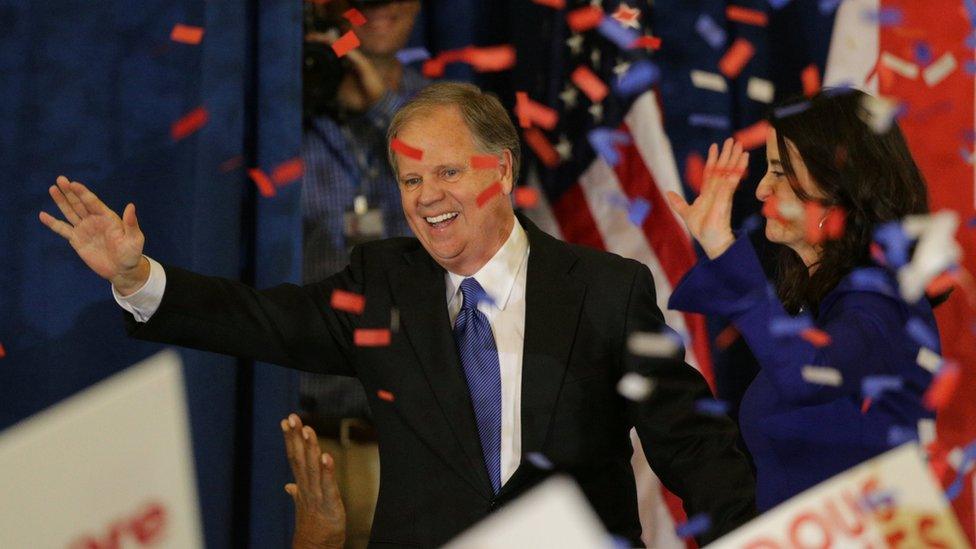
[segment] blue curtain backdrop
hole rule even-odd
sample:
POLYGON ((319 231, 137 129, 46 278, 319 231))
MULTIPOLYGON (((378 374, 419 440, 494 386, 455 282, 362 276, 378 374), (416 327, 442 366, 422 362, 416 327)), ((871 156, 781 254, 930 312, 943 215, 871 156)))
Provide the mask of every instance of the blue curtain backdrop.
MULTIPOLYGON (((0 341, 8 355, 0 361, 0 430, 161 349, 127 338, 107 283, 88 271, 67 244, 36 221, 39 209, 56 212, 45 190, 60 173, 90 185, 114 210, 134 201, 152 257, 202 272, 240 279, 260 287, 299 279, 301 226, 298 182, 278 188, 274 198, 262 198, 246 175, 246 168, 259 167, 267 173, 300 153, 300 1, 262 0, 229 1, 147 0, 137 2, 0 0, 0 259, 0 341), (200 131, 176 142, 169 133, 172 123, 200 106, 210 115, 200 131), (170 32, 176 23, 204 27, 204 40, 195 46, 170 41, 170 32)), ((748 75, 771 79, 780 99, 800 90, 799 70, 813 62, 823 70, 834 12, 818 10, 821 2, 796 0, 775 11, 765 0, 655 0, 651 20, 664 45, 655 58, 663 70, 658 88, 679 169, 688 153, 726 137, 730 132, 689 125, 690 113, 728 115, 731 129, 743 128, 763 116, 764 106, 745 97, 748 75), (756 45, 756 55, 725 96, 693 88, 688 74, 694 68, 715 72, 722 51, 710 47, 695 33, 695 20, 706 12, 733 38, 743 35, 756 45), (725 21, 725 7, 734 4, 770 13, 768 28, 747 27, 725 21)), ((202 511, 208 547, 284 547, 289 545, 292 521, 290 501, 281 488, 289 478, 277 422, 297 406, 295 375, 275 366, 255 365, 212 354, 183 351, 202 511)), ((543 56, 560 48, 561 16, 525 0, 426 0, 411 42, 435 53, 468 45, 514 44, 522 55, 543 56)), ((472 80, 496 92, 511 107, 516 89, 547 97, 544 74, 521 69, 499 74, 475 74, 459 63, 448 68, 448 78, 472 80)), ((720 395, 735 403, 751 376, 742 344, 715 356, 720 395)), ((750 178, 737 198, 737 222, 756 210, 750 195, 764 169, 763 154, 754 154, 750 178)), ((619 1, 603 0, 604 8, 613 12, 619 1)), ((628 5, 648 11, 648 2, 633 1, 628 5)))

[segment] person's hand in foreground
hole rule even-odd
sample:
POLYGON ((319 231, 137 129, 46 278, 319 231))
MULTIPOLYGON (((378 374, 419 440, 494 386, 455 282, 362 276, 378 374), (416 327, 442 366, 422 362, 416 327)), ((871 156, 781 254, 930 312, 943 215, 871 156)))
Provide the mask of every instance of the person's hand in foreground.
POLYGON ((110 281, 120 294, 128 295, 136 291, 148 280, 150 267, 148 260, 141 256, 145 239, 137 221, 134 204, 127 205, 121 218, 80 182, 70 182, 65 176, 59 176, 49 190, 50 195, 64 216, 64 222, 42 211, 39 215, 40 221, 54 232, 66 239, 89 268, 103 278, 110 281))
POLYGON ((338 549, 344 546, 346 530, 346 514, 334 476, 335 463, 330 455, 321 451, 316 434, 311 427, 303 426, 299 417, 291 413, 288 418, 281 421, 287 454, 295 482, 285 485, 285 491, 294 499, 296 519, 293 549, 325 548, 338 549))
POLYGON ((675 192, 669 190, 667 197, 673 210, 681 217, 691 234, 700 244, 708 257, 712 259, 720 255, 731 246, 735 239, 731 227, 732 198, 748 164, 749 153, 743 151, 742 146, 731 139, 726 139, 720 154, 716 143, 710 146, 704 170, 702 187, 698 196, 691 205, 675 192))

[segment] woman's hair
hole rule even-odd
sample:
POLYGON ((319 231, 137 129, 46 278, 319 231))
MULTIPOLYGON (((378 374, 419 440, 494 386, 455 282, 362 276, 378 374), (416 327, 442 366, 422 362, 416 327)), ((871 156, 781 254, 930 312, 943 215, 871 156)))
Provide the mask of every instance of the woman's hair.
POLYGON ((875 133, 862 118, 868 115, 862 103, 873 99, 867 94, 854 89, 825 89, 811 98, 794 99, 776 108, 768 119, 776 132, 778 154, 785 174, 798 198, 807 201, 816 200, 800 187, 789 153, 790 148, 799 154, 824 198, 815 201, 826 207, 837 206, 846 210, 846 227, 841 238, 825 241, 814 273, 810 276, 808 268, 794 251, 785 246, 778 251, 776 285, 778 294, 788 311, 795 313, 803 306, 815 309, 823 298, 853 269, 870 263, 869 249, 874 228, 881 223, 929 211, 925 182, 910 153, 902 133, 894 121, 885 133, 875 133))

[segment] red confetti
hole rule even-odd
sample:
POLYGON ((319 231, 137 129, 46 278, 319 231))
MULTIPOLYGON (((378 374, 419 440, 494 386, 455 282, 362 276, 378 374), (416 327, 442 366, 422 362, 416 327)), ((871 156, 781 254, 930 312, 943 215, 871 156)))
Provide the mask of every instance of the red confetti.
POLYGON ((275 188, 270 178, 259 168, 252 168, 248 170, 248 174, 257 186, 262 196, 266 197, 270 197, 276 194, 275 188))
POLYGON ((558 112, 553 109, 531 99, 526 92, 517 91, 516 94, 516 101, 515 112, 518 118, 520 127, 529 128, 533 123, 538 126, 548 130, 554 129, 558 121, 558 112))
POLYGON ((770 196, 763 204, 761 210, 761 214, 768 219, 774 219, 782 223, 787 223, 787 220, 782 215, 779 210, 779 199, 775 196, 770 196))
POLYGON ((343 17, 344 17, 355 27, 361 26, 367 22, 366 17, 358 10, 354 8, 351 8, 343 13, 343 17))
POLYGON ((500 45, 498 46, 483 47, 477 48, 473 47, 465 49, 461 60, 467 62, 476 72, 495 72, 508 69, 515 65, 516 59, 516 51, 514 47, 510 45, 500 45))
POLYGON ((493 169, 498 167, 499 163, 499 157, 495 155, 490 154, 486 155, 477 155, 470 158, 471 165, 473 169, 493 169))
POLYGON ((885 252, 881 245, 876 242, 871 242, 869 246, 870 255, 875 262, 880 265, 884 266, 888 265, 885 256, 885 252))
POLYGON ((354 329, 354 345, 362 347, 374 347, 389 346, 391 341, 391 332, 387 329, 354 329))
POLYGON ((539 197, 536 189, 531 187, 517 187, 514 192, 514 198, 516 206, 520 208, 529 209, 535 208, 538 204, 539 197))
POLYGON ((426 78, 433 79, 439 78, 443 76, 447 64, 441 58, 431 58, 424 62, 422 66, 422 73, 426 78))
POLYGON ((870 408, 872 404, 872 400, 869 396, 862 401, 861 411, 862 415, 866 413, 870 408))
POLYGON ((302 158, 299 157, 282 163, 275 167, 271 174, 271 178, 276 186, 281 186, 301 178, 304 173, 304 164, 302 158))
POLYGON ((604 12, 596 6, 592 5, 576 9, 567 13, 566 18, 568 26, 575 32, 583 32, 594 28, 598 26, 604 17, 604 12))
POLYGON ((654 50, 659 50, 661 46, 661 39, 658 37, 644 35, 634 40, 630 45, 630 49, 643 48, 654 50))
POLYGON ((203 107, 197 107, 172 124, 171 129, 171 136, 173 140, 178 141, 187 137, 202 128, 207 122, 209 118, 208 111, 203 107))
POLYGON ((338 289, 334 289, 331 296, 330 304, 332 308, 343 311, 355 314, 362 314, 365 306, 365 297, 359 294, 338 289))
POLYGON ((377 391, 377 395, 379 399, 389 402, 394 402, 394 397, 393 393, 385 390, 381 389, 377 391))
POLYGON ((350 51, 360 46, 360 42, 354 31, 347 31, 347 32, 334 42, 333 42, 331 46, 335 53, 340 58, 344 56, 350 51))
POLYGON ((480 193, 476 199, 477 206, 482 207, 486 203, 497 195, 502 194, 502 187, 500 181, 496 181, 480 193))
POLYGON ((6 352, 1 342, 0 344, 0 358, 4 358, 6 356, 6 352))
POLYGON ((769 121, 763 120, 738 131, 733 136, 736 141, 740 143, 744 150, 751 150, 765 145, 770 129, 769 121))
POLYGON ((942 409, 949 401, 959 384, 961 376, 961 370, 955 363, 947 362, 942 367, 923 397, 923 403, 928 409, 938 411, 942 409))
POLYGON ((609 90, 605 83, 594 73, 587 67, 581 65, 574 70, 571 75, 571 79, 589 98, 594 103, 598 103, 604 99, 608 94, 609 90))
POLYGON ((821 82, 819 70, 816 64, 809 64, 801 73, 801 78, 804 95, 808 97, 811 97, 819 91, 821 87, 821 82))
POLYGON ((755 52, 754 46, 747 40, 743 38, 737 38, 723 56, 719 62, 719 69, 725 76, 731 79, 735 79, 753 56, 755 52))
POLYGON ((728 6, 726 9, 727 20, 752 25, 765 27, 768 23, 768 17, 764 12, 739 6, 728 6))
POLYGON ((721 350, 727 349, 729 347, 740 337, 740 334, 733 324, 726 328, 716 337, 715 342, 716 346, 721 350))
POLYGON ((565 6, 565 0, 532 0, 534 3, 556 9, 563 9, 565 6))
POLYGON ((933 279, 926 288, 925 292, 927 296, 932 297, 942 295, 955 285, 957 281, 953 273, 948 272, 944 272, 933 279))
POLYGON ((420 161, 423 156, 423 150, 415 148, 394 137, 391 142, 390 146, 392 150, 410 158, 420 161))
POLYGON ((185 44, 193 45, 197 45, 201 43, 204 33, 204 28, 177 23, 171 30, 170 39, 173 41, 185 44))
POLYGON ((526 128, 523 133, 523 141, 529 146, 544 165, 549 168, 553 168, 559 164, 560 160, 559 154, 548 140, 541 130, 534 128, 526 128))
POLYGON ((703 178, 705 161, 701 154, 697 152, 692 152, 687 156, 685 166, 685 178, 689 185, 696 194, 700 193, 703 178))
POLYGON ((803 330, 799 335, 805 340, 817 347, 823 347, 831 344, 831 340, 830 335, 821 330, 814 328, 810 328, 803 330))

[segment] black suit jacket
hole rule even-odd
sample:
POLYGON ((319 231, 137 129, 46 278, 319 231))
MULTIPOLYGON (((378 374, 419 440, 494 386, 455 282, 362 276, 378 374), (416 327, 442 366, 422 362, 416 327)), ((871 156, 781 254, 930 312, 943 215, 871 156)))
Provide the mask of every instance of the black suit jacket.
MULTIPOLYGON (((495 497, 483 461, 471 402, 453 338, 445 297, 445 272, 413 238, 395 238, 362 245, 353 251, 349 268, 321 282, 301 287, 287 283, 260 292, 236 281, 199 275, 167 265, 167 286, 160 307, 145 325, 126 317, 131 336, 253 359, 313 372, 357 376, 366 389, 379 437, 381 481, 370 546, 432 546, 444 543, 535 483, 543 475, 526 460, 495 497), (389 328, 392 307, 399 310, 400 326, 388 347, 355 347, 351 341, 354 328, 389 328), (366 295, 366 309, 361 316, 332 310, 328 304, 334 287, 366 295), (394 401, 380 400, 378 390, 393 392, 394 401)), ((628 355, 625 338, 633 331, 658 331, 664 326, 649 270, 637 261, 555 240, 520 216, 529 239, 521 402, 522 453, 538 452, 574 476, 608 530, 638 543, 640 534, 629 430, 635 425, 651 467, 669 489, 682 498, 688 514, 709 513, 713 527, 698 540, 710 541, 755 516, 754 480, 746 459, 735 447, 736 429, 729 419, 695 414, 693 401, 712 396, 699 373, 678 359, 637 359, 628 355), (648 401, 633 403, 620 396, 614 386, 629 369, 654 377, 657 386, 648 401)))

